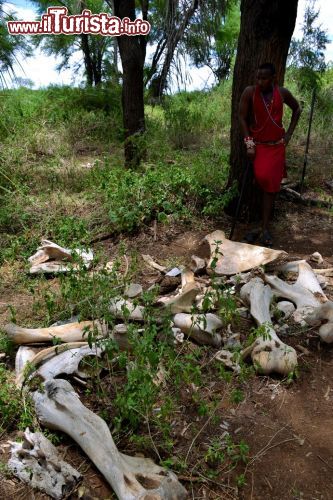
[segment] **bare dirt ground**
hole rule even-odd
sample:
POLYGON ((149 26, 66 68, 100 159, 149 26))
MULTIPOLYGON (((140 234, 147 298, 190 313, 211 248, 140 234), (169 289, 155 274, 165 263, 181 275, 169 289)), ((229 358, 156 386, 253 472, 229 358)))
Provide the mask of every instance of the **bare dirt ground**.
MULTIPOLYGON (((333 431, 332 422, 333 400, 333 348, 320 343, 314 330, 310 330, 299 334, 286 336, 285 340, 297 350, 299 358, 299 377, 289 384, 279 378, 254 376, 241 385, 245 399, 238 404, 231 403, 225 392, 225 387, 212 370, 207 370, 206 377, 210 380, 209 389, 212 395, 222 398, 217 413, 221 422, 206 426, 207 416, 199 417, 193 415, 184 395, 181 399, 175 430, 181 424, 195 422, 192 429, 175 439, 174 456, 181 455, 190 447, 198 429, 204 428, 194 444, 190 465, 199 461, 211 437, 220 437, 223 433, 222 421, 235 441, 244 440, 250 447, 249 462, 226 474, 222 472, 214 479, 204 478, 189 472, 180 473, 180 478, 193 499, 224 499, 265 500, 269 498, 279 500, 329 500, 333 498, 333 431), (245 471, 245 485, 237 488, 234 481, 236 475, 245 471)), ((280 200, 277 206, 277 214, 273 230, 274 248, 286 250, 294 259, 307 258, 316 250, 322 254, 325 268, 333 266, 333 240, 332 213, 320 209, 300 206, 280 200)), ((128 248, 134 249, 141 253, 148 253, 160 263, 174 265, 186 262, 195 251, 202 237, 214 229, 225 229, 227 234, 231 221, 222 216, 220 221, 201 221, 199 228, 172 223, 168 226, 150 227, 133 238, 124 238, 128 248)), ((60 447, 68 461, 84 474, 83 488, 73 493, 69 498, 100 499, 114 498, 113 493, 99 474, 71 440, 65 437, 60 447)), ((23 288, 15 292, 9 285, 4 287, 0 305, 0 326, 8 320, 7 304, 11 304, 17 308, 17 321, 27 322, 27 318, 32 318, 32 297, 23 288)), ((0 499, 42 499, 47 497, 30 489, 14 479, 0 476, 0 499)), ((96 248, 102 249, 109 260, 116 255, 120 242, 119 238, 111 238, 95 244, 96 248)), ((144 268, 140 276, 142 284, 147 285, 154 280, 155 272, 144 268)), ((9 436, 2 436, 0 443, 0 460, 4 461, 9 449, 4 447, 9 436)), ((239 241, 249 228, 243 224, 238 224, 234 238, 239 241)), ((117 444, 123 452, 135 453, 135 449, 124 441, 117 444)), ((328 297, 333 298, 333 288, 329 286, 326 290, 328 297)), ((18 433, 13 433, 9 438, 15 439, 18 433)), ((249 326, 242 326, 243 334, 249 326)), ((92 401, 91 406, 95 406, 97 401, 92 401)))

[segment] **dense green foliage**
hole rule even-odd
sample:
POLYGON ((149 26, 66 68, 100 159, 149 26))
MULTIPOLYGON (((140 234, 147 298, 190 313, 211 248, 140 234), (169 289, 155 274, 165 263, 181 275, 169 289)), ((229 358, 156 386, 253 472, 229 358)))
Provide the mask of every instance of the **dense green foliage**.
POLYGON ((321 81, 320 77, 326 68, 325 57, 325 50, 329 40, 327 33, 318 23, 319 10, 316 9, 316 0, 309 0, 306 6, 302 28, 302 39, 292 39, 289 54, 289 65, 296 72, 298 79, 298 86, 302 89, 310 90, 319 86, 321 81))

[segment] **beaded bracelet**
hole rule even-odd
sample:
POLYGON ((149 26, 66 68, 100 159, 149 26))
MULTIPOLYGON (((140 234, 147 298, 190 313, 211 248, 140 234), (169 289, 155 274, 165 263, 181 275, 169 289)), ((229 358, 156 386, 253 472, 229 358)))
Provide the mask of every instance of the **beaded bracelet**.
POLYGON ((255 147, 255 143, 252 137, 250 136, 246 137, 244 137, 244 143, 247 149, 254 149, 255 147))

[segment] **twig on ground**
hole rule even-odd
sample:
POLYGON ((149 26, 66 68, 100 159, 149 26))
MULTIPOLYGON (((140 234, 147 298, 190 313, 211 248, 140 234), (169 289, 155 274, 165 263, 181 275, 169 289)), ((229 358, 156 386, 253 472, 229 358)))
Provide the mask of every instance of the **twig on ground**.
POLYGON ((319 458, 328 468, 329 466, 329 469, 333 470, 333 467, 319 455, 316 456, 319 458))

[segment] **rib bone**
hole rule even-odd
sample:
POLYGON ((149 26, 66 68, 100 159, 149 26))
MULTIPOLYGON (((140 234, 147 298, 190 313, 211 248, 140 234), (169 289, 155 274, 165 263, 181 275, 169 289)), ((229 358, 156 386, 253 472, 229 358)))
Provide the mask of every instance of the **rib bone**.
MULTIPOLYGON (((270 305, 273 294, 269 286, 264 284, 260 278, 253 278, 250 282, 243 286, 241 290, 241 298, 250 305, 250 311, 258 326, 265 325, 266 330, 265 334, 257 338, 253 344, 251 350, 251 357, 255 367, 261 373, 268 374, 272 372, 276 372, 283 375, 286 375, 293 371, 297 365, 297 358, 296 351, 291 347, 285 344, 280 340, 272 326, 270 314, 270 305)), ((241 356, 245 357, 244 351, 241 356)))
POLYGON ((66 433, 75 440, 92 461, 112 487, 120 500, 158 500, 181 499, 186 498, 186 491, 173 473, 156 465, 149 459, 134 457, 130 457, 119 452, 115 445, 108 427, 105 421, 85 407, 80 401, 72 386, 65 380, 56 379, 45 383, 45 392, 34 392, 34 398, 37 415, 43 425, 51 429, 59 430, 66 433))

